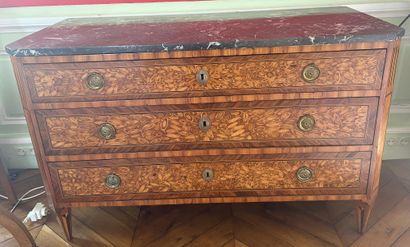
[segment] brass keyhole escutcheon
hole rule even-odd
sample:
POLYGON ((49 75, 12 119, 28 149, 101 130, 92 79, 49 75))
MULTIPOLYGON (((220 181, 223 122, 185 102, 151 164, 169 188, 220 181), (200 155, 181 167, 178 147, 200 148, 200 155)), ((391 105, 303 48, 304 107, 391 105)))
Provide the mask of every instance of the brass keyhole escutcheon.
POLYGON ((299 118, 298 123, 298 128, 303 131, 312 131, 316 124, 314 117, 308 114, 305 115, 299 118))
POLYGON ((196 77, 198 83, 203 86, 207 84, 208 83, 209 75, 207 71, 202 69, 197 72, 196 77))
POLYGON ((304 81, 311 83, 318 79, 320 75, 320 71, 318 67, 314 64, 313 63, 308 65, 303 69, 302 73, 302 77, 304 81))
POLYGON ((121 183, 121 179, 118 175, 114 174, 109 174, 105 179, 105 185, 109 188, 114 189, 119 187, 121 183))
POLYGON ((86 84, 85 82, 86 87, 92 90, 98 90, 102 88, 104 88, 103 87, 105 83, 103 75, 100 75, 102 74, 95 72, 93 72, 89 74, 86 79, 86 84))
POLYGON ((214 175, 213 170, 208 168, 207 168, 203 170, 202 175, 203 179, 206 181, 211 181, 213 179, 214 175))
POLYGON ((296 175, 297 179, 301 182, 306 182, 312 179, 313 175, 313 171, 307 167, 303 166, 305 167, 300 167, 297 171, 296 175))
POLYGON ((101 138, 107 140, 114 139, 116 134, 116 130, 114 126, 112 124, 108 123, 104 123, 100 125, 98 129, 98 133, 100 137, 101 138))
POLYGON ((202 116, 199 121, 199 127, 201 130, 206 131, 211 127, 211 122, 209 118, 205 116, 202 116))

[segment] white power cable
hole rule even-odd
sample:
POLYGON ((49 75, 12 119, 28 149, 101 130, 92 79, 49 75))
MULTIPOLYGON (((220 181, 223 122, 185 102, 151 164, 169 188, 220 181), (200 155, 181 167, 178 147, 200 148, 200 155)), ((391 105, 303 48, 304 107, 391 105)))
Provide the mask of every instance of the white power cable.
POLYGON ((45 191, 43 191, 39 193, 32 196, 23 198, 22 201, 24 202, 32 199, 42 195, 45 194, 45 191))
POLYGON ((44 186, 38 186, 40 187, 36 187, 32 189, 31 189, 25 193, 20 197, 16 203, 12 208, 10 211, 12 213, 22 201, 26 201, 34 198, 44 194, 46 192, 44 191, 43 191, 35 195, 26 198, 24 197, 34 191, 42 189, 44 189, 44 186))
MULTIPOLYGON (((44 191, 42 192, 41 192, 35 195, 28 197, 22 199, 22 201, 26 201, 34 198, 44 194, 46 192, 44 191)), ((0 193, 0 198, 7 200, 8 200, 8 197, 4 195, 1 195, 0 193)))

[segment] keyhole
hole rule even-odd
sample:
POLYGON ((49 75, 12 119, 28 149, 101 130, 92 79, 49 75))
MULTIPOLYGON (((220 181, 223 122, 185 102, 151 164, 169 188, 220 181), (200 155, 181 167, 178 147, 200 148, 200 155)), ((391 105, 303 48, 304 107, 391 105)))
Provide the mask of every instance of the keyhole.
POLYGON ((203 179, 207 181, 209 181, 213 179, 213 171, 210 169, 205 169, 202 174, 203 179))
POLYGON ((208 117, 204 116, 199 120, 199 127, 201 130, 206 131, 211 127, 211 123, 208 117))
POLYGON ((196 77, 197 80, 199 84, 204 85, 206 85, 208 81, 208 72, 204 70, 201 70, 197 72, 196 77))

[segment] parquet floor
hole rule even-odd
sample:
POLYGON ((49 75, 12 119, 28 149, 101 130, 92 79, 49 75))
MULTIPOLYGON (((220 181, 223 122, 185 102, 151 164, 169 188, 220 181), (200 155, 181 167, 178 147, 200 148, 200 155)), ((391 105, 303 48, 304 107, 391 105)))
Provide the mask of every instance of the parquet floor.
MULTIPOLYGON (((354 206, 348 202, 308 202, 274 203, 193 205, 146 207, 82 208, 73 210, 73 230, 74 240, 70 244, 64 241, 63 234, 54 216, 50 215, 46 220, 28 226, 39 247, 81 246, 90 247, 98 246, 167 247, 189 246, 212 247, 266 247, 273 246, 278 247, 321 246, 406 247, 410 246, 410 161, 384 161, 380 193, 369 223, 369 230, 363 235, 357 234, 354 213, 354 206)), ((38 172, 31 172, 27 174, 22 174, 16 184, 17 191, 24 191, 40 183, 38 172)), ((0 247, 17 246, 17 242, 0 226, 0 247)), ((28 211, 32 208, 36 201, 32 201, 19 206, 15 213, 22 220, 28 211)), ((7 206, 7 202, 1 201, 1 206, 7 206)))

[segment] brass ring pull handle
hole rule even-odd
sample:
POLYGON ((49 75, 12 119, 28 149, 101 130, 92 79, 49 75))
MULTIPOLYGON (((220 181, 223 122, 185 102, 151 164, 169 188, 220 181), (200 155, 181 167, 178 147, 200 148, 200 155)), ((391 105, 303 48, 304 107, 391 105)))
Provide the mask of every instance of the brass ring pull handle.
POLYGON ((109 174, 105 179, 105 185, 109 188, 114 189, 119 187, 121 183, 121 179, 118 175, 114 174, 109 174))
POLYGON ((313 176, 313 171, 307 167, 303 166, 305 167, 301 167, 297 170, 296 175, 297 179, 301 182, 307 182, 311 180, 313 176))
POLYGON ((310 83, 314 82, 315 80, 319 78, 320 74, 320 70, 319 69, 316 65, 312 63, 313 64, 309 64, 303 69, 302 74, 302 79, 307 82, 310 83))
POLYGON ((116 134, 116 130, 114 126, 108 123, 104 123, 100 125, 98 129, 98 133, 101 138, 107 140, 114 139, 116 134))
POLYGON ((207 168, 203 170, 202 175, 203 179, 206 181, 211 181, 213 179, 214 175, 213 170, 208 168, 207 168))
POLYGON ((203 86, 207 84, 209 79, 209 75, 207 71, 202 69, 197 72, 196 77, 198 83, 203 86))
POLYGON ((103 75, 100 75, 102 74, 95 72, 93 72, 89 74, 86 79, 86 83, 85 84, 88 89, 94 90, 98 90, 102 88, 104 88, 103 87, 105 83, 103 75))
POLYGON ((307 114, 299 118, 297 125, 300 130, 305 131, 312 131, 315 126, 316 122, 313 116, 307 114))
POLYGON ((205 116, 202 116, 199 121, 198 124, 200 129, 204 131, 207 131, 211 126, 211 122, 209 118, 205 116))

